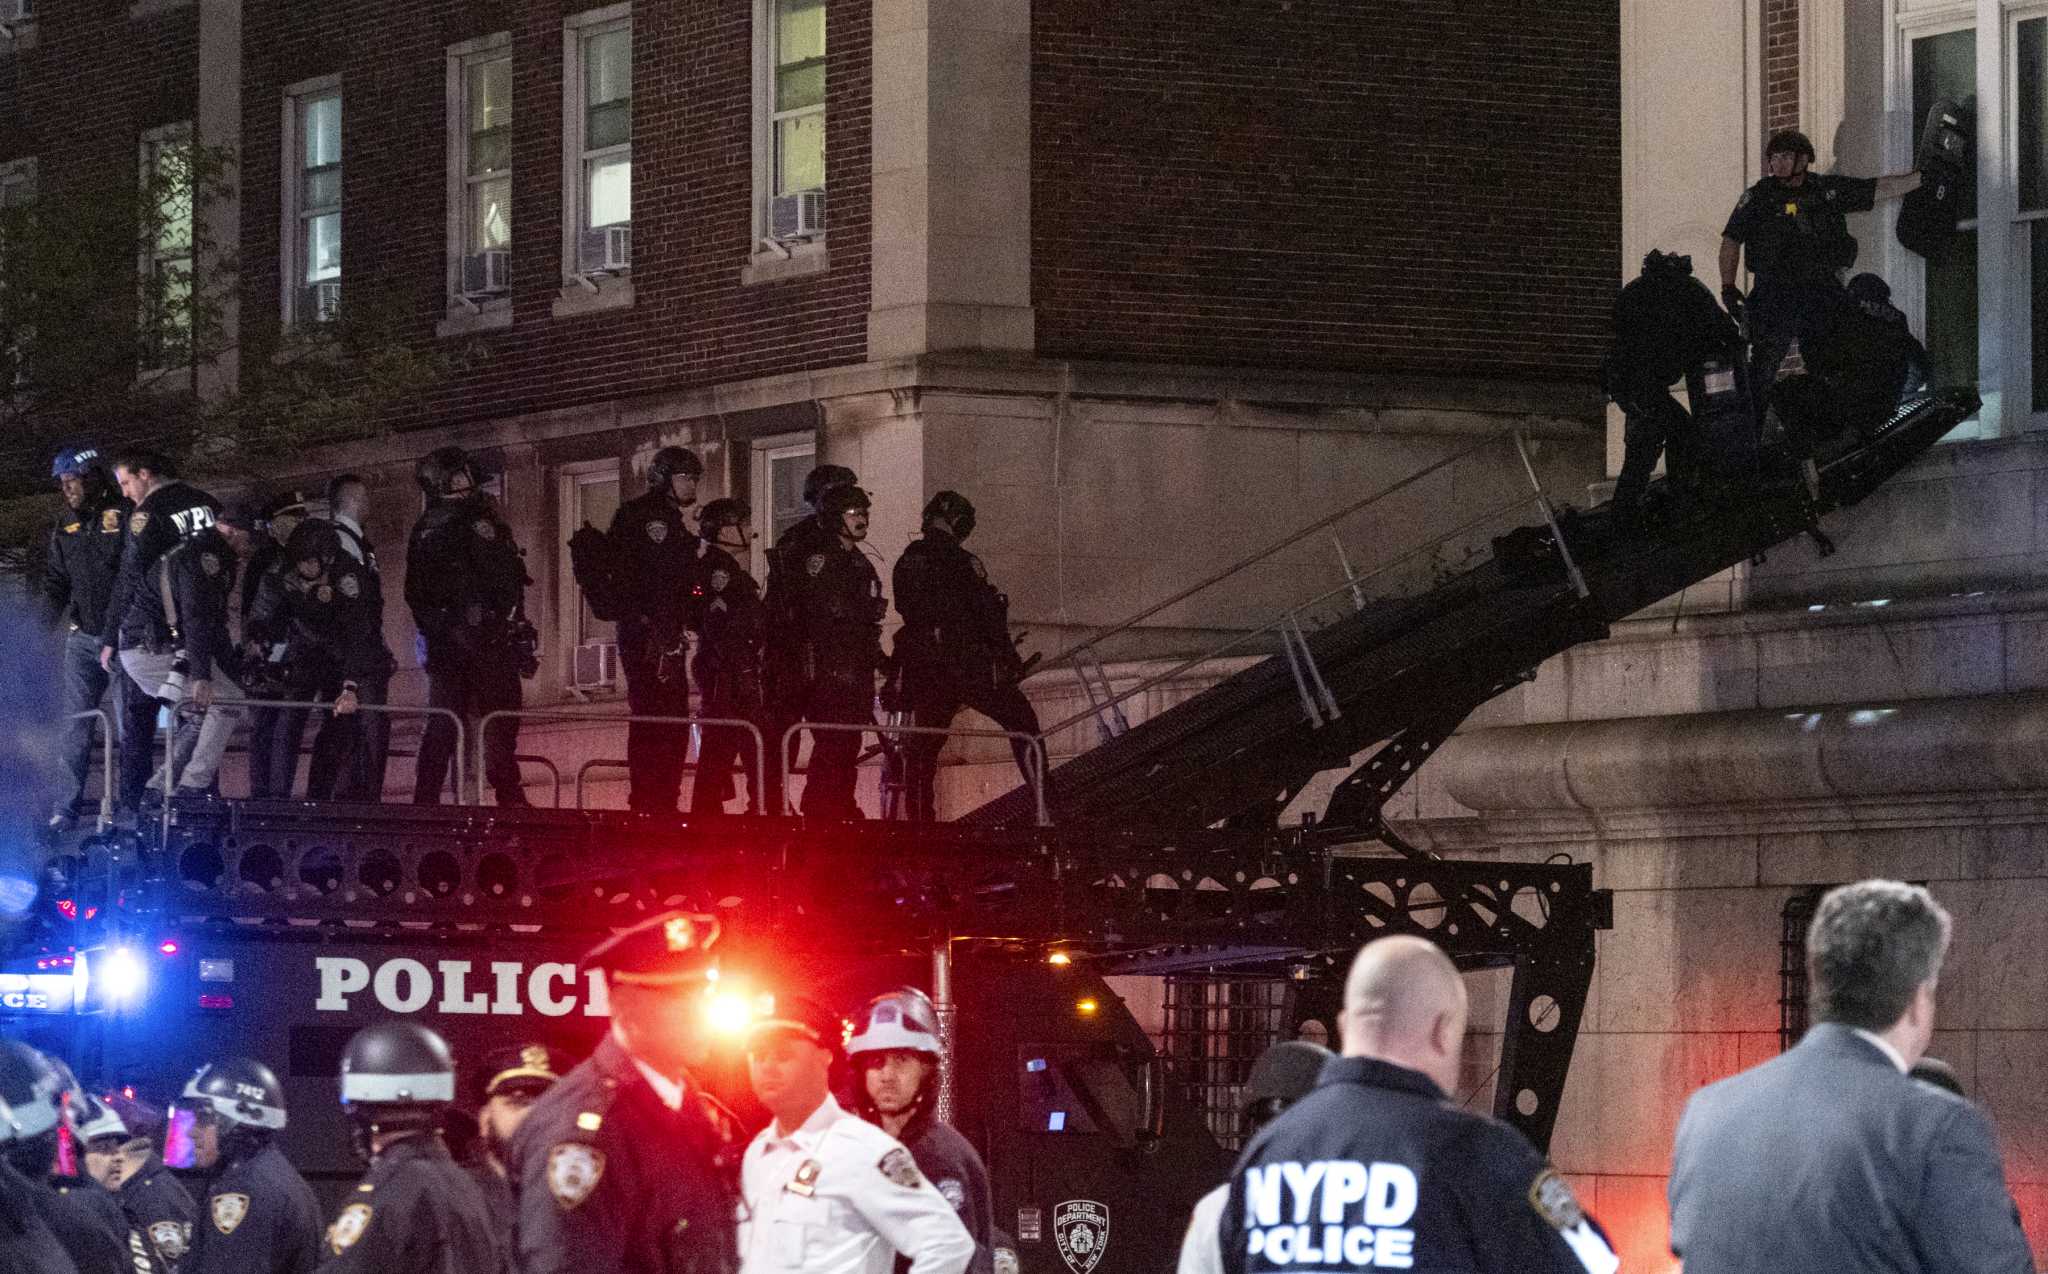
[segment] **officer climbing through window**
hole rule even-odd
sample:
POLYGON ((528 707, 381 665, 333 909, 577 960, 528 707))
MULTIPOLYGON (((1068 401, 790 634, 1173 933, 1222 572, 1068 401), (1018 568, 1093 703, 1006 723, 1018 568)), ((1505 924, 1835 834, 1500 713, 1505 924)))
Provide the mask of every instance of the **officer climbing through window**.
MULTIPOLYGON (((695 669, 704 715, 752 721, 762 732, 764 746, 774 748, 776 737, 768 733, 764 683, 766 623, 759 587, 742 563, 750 555, 754 536, 748 503, 726 497, 705 505, 698 524, 705 546, 691 594, 694 628, 701 634, 695 669)), ((717 814, 732 795, 736 761, 765 789, 768 810, 779 811, 779 789, 756 771, 753 738, 737 728, 706 726, 703 733, 691 803, 692 812, 717 814)))
POLYGON ((194 1167, 202 1173, 202 1196, 190 1246, 178 1274, 307 1274, 319 1264, 322 1232, 320 1207, 311 1189, 273 1141, 288 1121, 282 1088, 270 1067, 252 1059, 234 1058, 202 1067, 185 1086, 179 1103, 193 1110, 194 1167))
POLYGON ((844 1048, 855 1070, 854 1111, 901 1142, 909 1150, 918 1169, 953 1207, 976 1244, 970 1274, 993 1274, 993 1211, 987 1169, 968 1140, 937 1117, 938 1090, 945 1056, 934 1006, 921 990, 904 988, 875 997, 860 1012, 844 1048))
MULTIPOLYGON (((1019 684, 1027 671, 1008 630, 1008 598, 991 583, 981 560, 962 544, 976 526, 975 506, 961 494, 948 490, 937 492, 922 512, 923 537, 908 545, 893 569, 894 602, 905 623, 894 641, 896 671, 901 680, 900 700, 920 727, 948 728, 961 706, 969 706, 1004 729, 1037 736, 1040 722, 1019 684)), ((904 744, 910 818, 930 822, 936 817, 934 787, 938 758, 946 740, 940 736, 909 735, 904 744)), ((1028 743, 1009 741, 1025 784, 1034 783, 1034 755, 1028 743)))
MULTIPOLYGON (((813 721, 871 725, 874 721, 875 676, 881 662, 880 627, 887 605, 876 568, 865 547, 871 502, 866 490, 844 483, 826 490, 820 498, 820 520, 836 537, 830 544, 816 544, 794 569, 801 573, 797 622, 790 630, 771 626, 770 641, 783 647, 782 663, 798 670, 808 689, 800 718, 813 721)), ((863 815, 855 800, 856 767, 863 735, 852 731, 816 731, 813 736, 802 807, 805 817, 859 819, 863 815)))
POLYGON ((384 1022, 359 1030, 343 1050, 339 1091, 360 1155, 370 1166, 327 1229, 320 1270, 325 1274, 364 1271, 368 1274, 436 1274, 457 1270, 488 1274, 498 1268, 500 1257, 486 1202, 473 1179, 453 1160, 443 1139, 442 1119, 455 1098, 455 1064, 445 1041, 432 1030, 412 1022, 384 1022))
MULTIPOLYGON (((686 518, 704 468, 693 451, 670 445, 655 452, 648 471, 649 491, 621 505, 607 533, 615 570, 625 586, 618 590, 618 637, 631 715, 690 716, 687 621, 701 547, 686 518)), ((630 781, 629 806, 638 813, 675 814, 689 743, 689 727, 630 721, 626 747, 630 781)))
POLYGON ((1930 371, 1926 351, 1907 326, 1905 316, 1889 303, 1889 288, 1880 277, 1866 272, 1853 278, 1844 293, 1831 299, 1815 318, 1801 344, 1803 372, 1779 380, 1773 388, 1772 405, 1786 427, 1788 447, 1808 465, 1839 438, 1857 439, 1879 427, 1907 394, 1924 386, 1930 371))
POLYGON ((1465 985, 1447 955, 1424 939, 1403 935, 1378 939, 1362 948, 1347 976, 1341 1025, 1343 1056, 1322 1068, 1316 1088, 1253 1137, 1235 1167, 1218 1237, 1226 1271, 1414 1269, 1499 1274, 1613 1274, 1620 1264, 1563 1179, 1516 1130, 1458 1107, 1449 1098, 1459 1077, 1468 1010, 1465 985))
MULTIPOLYGON (((405 598, 425 642, 429 706, 451 710, 472 727, 491 712, 520 708, 522 679, 537 670, 535 634, 522 608, 527 578, 522 553, 494 500, 481 489, 481 470, 461 447, 435 449, 417 465, 415 477, 430 504, 409 534, 405 598)), ((518 718, 499 718, 483 734, 484 775, 501 807, 528 806, 515 758, 518 718)), ((419 805, 440 803, 456 745, 456 727, 444 717, 431 716, 420 744, 414 799, 419 805)))
MULTIPOLYGON (((763 599, 769 634, 791 634, 801 622, 801 600, 810 580, 804 566, 812 555, 837 545, 838 531, 827 527, 819 506, 823 493, 833 486, 858 484, 853 470, 832 463, 814 467, 806 476, 802 490, 803 501, 813 512, 786 531, 770 552, 763 599)), ((801 655, 801 643, 793 640, 770 640, 763 679, 769 707, 768 750, 777 781, 770 790, 779 793, 784 761, 778 743, 783 731, 802 718, 812 688, 801 655)), ((770 803, 771 812, 781 813, 779 794, 770 803)))

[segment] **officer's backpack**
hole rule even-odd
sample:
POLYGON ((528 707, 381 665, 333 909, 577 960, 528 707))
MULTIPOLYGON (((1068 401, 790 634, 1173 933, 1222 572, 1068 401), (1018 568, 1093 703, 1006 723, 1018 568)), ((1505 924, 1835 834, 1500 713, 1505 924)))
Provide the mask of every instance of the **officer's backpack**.
POLYGON ((620 614, 623 586, 616 552, 609 537, 587 521, 568 540, 572 574, 594 617, 601 621, 614 621, 620 614))

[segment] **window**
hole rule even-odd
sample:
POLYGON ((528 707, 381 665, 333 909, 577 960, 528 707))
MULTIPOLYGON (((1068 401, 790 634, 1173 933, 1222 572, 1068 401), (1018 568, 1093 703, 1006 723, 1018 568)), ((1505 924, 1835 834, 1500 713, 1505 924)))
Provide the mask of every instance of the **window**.
POLYGON ((448 57, 449 151, 449 294, 456 309, 473 315, 488 307, 508 321, 512 240, 512 60, 509 35, 500 34, 451 49, 448 57))
MULTIPOLYGON (((1978 383, 1979 347, 1977 228, 1977 193, 1973 181, 1959 199, 1964 217, 1957 241, 1942 262, 1927 267, 1925 340, 1936 383, 1947 385, 1974 385, 1978 383)), ((1914 129, 1919 130, 1936 101, 1945 97, 1958 103, 1968 116, 1974 117, 1976 39, 1973 29, 1963 29, 1913 39, 1911 51, 1914 129)))
POLYGON ((815 463, 815 441, 808 432, 757 439, 753 442, 751 497, 756 535, 750 568, 756 579, 766 583, 767 551, 790 529, 812 513, 802 498, 803 482, 815 463))
POLYGON ((2015 63, 2017 183, 2017 216, 2026 226, 2029 288, 2026 322, 2031 369, 2029 403, 2037 425, 2048 425, 2040 416, 2048 412, 2048 16, 2022 19, 2015 24, 2015 63))
POLYGON ((826 11, 824 0, 755 0, 756 61, 755 82, 755 236, 766 257, 788 259, 797 245, 815 243, 825 229, 826 11))
POLYGON ((143 235, 139 278, 140 298, 139 313, 145 366, 158 369, 182 366, 192 358, 194 262, 194 156, 191 124, 179 123, 150 131, 143 136, 140 146, 140 211, 143 235))
MULTIPOLYGON (((595 618, 569 570, 562 569, 560 607, 567 657, 566 680, 571 687, 585 691, 618 686, 619 674, 616 625, 595 618)), ((608 460, 566 469, 560 477, 562 525, 574 527, 587 521, 601 530, 608 529, 622 502, 618 462, 608 460)))
POLYGON ((565 273, 574 276, 625 273, 631 266, 632 36, 630 10, 622 6, 570 18, 565 34, 565 167, 568 234, 565 273))
POLYGON ((32 156, 0 164, 0 209, 20 209, 30 205, 36 200, 37 182, 36 160, 32 156))
POLYGON ((342 197, 342 102, 338 79, 333 77, 296 87, 286 98, 283 282, 283 313, 287 322, 324 322, 335 318, 340 308, 342 197))

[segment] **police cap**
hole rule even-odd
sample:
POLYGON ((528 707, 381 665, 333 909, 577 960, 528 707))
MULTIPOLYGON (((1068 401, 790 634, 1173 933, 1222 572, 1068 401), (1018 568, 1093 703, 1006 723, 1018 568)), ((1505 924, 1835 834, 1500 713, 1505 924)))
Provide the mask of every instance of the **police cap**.
POLYGON ((976 511, 972 502, 956 491, 942 490, 934 495, 924 509, 921 522, 928 525, 935 518, 947 519, 951 524, 956 539, 963 541, 970 535, 976 524, 976 511))
POLYGON ((565 1059, 543 1044, 529 1043, 496 1049, 485 1056, 482 1077, 482 1098, 486 1100, 504 1093, 538 1094, 554 1084, 566 1070, 565 1059))
POLYGON ((764 995, 757 1002, 755 1015, 746 1031, 746 1047, 751 1050, 776 1033, 786 1033, 805 1039, 829 1051, 838 1052, 844 1042, 845 1023, 839 1015, 804 997, 794 996, 764 995))
POLYGON ((675 910, 653 918, 606 938, 582 957, 581 968, 603 970, 610 984, 657 987, 667 987, 716 980, 717 958, 713 950, 722 929, 715 915, 675 910))
POLYGON ((284 517, 304 517, 307 512, 307 499, 303 492, 295 490, 276 495, 263 503, 261 509, 261 515, 266 521, 284 517))

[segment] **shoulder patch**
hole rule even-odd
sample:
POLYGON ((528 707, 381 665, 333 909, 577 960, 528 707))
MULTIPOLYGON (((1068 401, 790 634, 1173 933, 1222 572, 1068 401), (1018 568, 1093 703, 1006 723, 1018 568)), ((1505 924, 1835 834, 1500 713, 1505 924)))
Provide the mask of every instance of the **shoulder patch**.
POLYGON ((373 1216, 373 1210, 370 1204, 358 1202, 345 1207, 328 1230, 328 1245, 333 1254, 339 1256, 360 1239, 367 1229, 373 1216))
POLYGON ((1561 1232, 1574 1229, 1585 1222, 1585 1214, 1566 1180, 1553 1169, 1545 1168, 1529 1186, 1528 1198, 1531 1205, 1547 1224, 1561 1232))
POLYGON ((1737 208, 1743 208, 1748 206, 1751 202, 1755 192, 1753 187, 1745 190, 1738 200, 1737 208))
POLYGON ((807 558, 805 565, 807 573, 814 577, 821 573, 826 563, 826 558, 824 554, 813 554, 807 558))
POLYGON ((249 1195, 241 1193, 225 1193, 211 1197, 210 1203, 210 1215, 216 1229, 223 1235, 231 1235, 246 1217, 249 1209, 249 1195))
POLYGON ((165 1262, 174 1264, 184 1255, 189 1243, 189 1226, 173 1220, 165 1220, 151 1223, 147 1230, 149 1239, 165 1262))
POLYGON ((572 1210, 586 1200, 601 1180, 605 1167, 605 1155, 596 1148, 580 1142, 565 1142, 555 1145, 549 1152, 546 1169, 546 1179, 550 1192, 563 1210, 572 1210))
POLYGON ((496 526, 492 521, 486 518, 479 518, 472 523, 472 530, 478 538, 488 541, 494 541, 497 534, 496 526))
POLYGON ((958 1179, 946 1178, 935 1182, 936 1188, 957 1211, 964 1210, 966 1197, 963 1185, 958 1179))
POLYGON ((101 513, 101 531, 105 533, 117 533, 121 528, 120 511, 116 508, 108 508, 101 513))
POLYGON ((343 596, 352 599, 359 597, 361 590, 360 579, 352 572, 341 576, 336 585, 343 596))
POLYGON ((721 592, 730 584, 731 577, 729 573, 723 569, 714 569, 710 576, 710 584, 713 592, 721 592))
POLYGON ((149 516, 148 512, 141 510, 137 510, 131 514, 128 523, 128 534, 133 535, 140 535, 148 524, 149 516))
POLYGON ((332 602, 334 593, 332 586, 323 583, 317 588, 316 597, 319 602, 324 604, 332 602))
POLYGON ((658 519, 652 519, 645 526, 647 537, 655 544, 663 543, 668 536, 669 528, 665 521, 658 519))
POLYGON ((908 1150, 899 1146, 888 1151, 878 1163, 878 1169, 883 1176, 897 1186, 908 1189, 914 1189, 920 1184, 922 1178, 908 1150))

